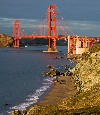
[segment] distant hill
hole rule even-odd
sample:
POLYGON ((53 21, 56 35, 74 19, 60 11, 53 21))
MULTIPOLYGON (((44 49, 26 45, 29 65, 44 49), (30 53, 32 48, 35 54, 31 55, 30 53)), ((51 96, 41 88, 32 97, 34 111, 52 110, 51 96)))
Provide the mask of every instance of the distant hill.
POLYGON ((5 34, 0 34, 0 47, 12 47, 13 45, 13 38, 12 38, 9 36, 5 34))
MULTIPOLYGON (((20 42, 20 47, 22 47, 26 45, 31 46, 44 45, 48 45, 48 39, 44 39, 40 38, 42 39, 21 39, 20 42)), ((5 34, 0 34, 0 47, 12 47, 13 45, 13 38, 5 34)), ((57 45, 62 46, 67 46, 67 41, 63 40, 57 40, 57 45)))
MULTIPOLYGON (((20 46, 24 46, 27 45, 31 46, 38 45, 48 45, 48 39, 44 39, 40 38, 42 39, 21 39, 20 42, 20 46)), ((57 45, 62 46, 66 46, 67 45, 67 41, 63 40, 57 40, 57 45)))

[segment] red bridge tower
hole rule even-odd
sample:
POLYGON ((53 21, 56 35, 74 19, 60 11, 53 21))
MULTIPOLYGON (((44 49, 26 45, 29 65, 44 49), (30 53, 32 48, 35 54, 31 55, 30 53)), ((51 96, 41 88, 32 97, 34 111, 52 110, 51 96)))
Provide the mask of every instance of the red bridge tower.
POLYGON ((56 10, 57 6, 55 5, 51 5, 53 6, 49 6, 48 9, 48 36, 51 36, 49 39, 48 51, 53 52, 51 51, 56 52, 57 52, 56 44, 57 32, 57 28, 56 27, 57 23, 56 25, 57 21, 56 14, 56 10))
POLYGON ((20 20, 15 20, 14 25, 13 33, 14 39, 14 47, 19 47, 20 45, 21 34, 20 33, 20 20))

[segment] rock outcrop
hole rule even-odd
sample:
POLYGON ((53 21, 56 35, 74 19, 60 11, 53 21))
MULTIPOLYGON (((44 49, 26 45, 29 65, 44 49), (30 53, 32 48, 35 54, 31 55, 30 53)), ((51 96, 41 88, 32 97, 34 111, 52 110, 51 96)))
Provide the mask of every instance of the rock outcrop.
POLYGON ((93 86, 97 84, 98 83, 100 83, 100 50, 99 52, 91 53, 89 57, 88 55, 88 59, 86 56, 87 59, 84 58, 81 62, 76 65, 77 66, 70 71, 74 74, 73 75, 72 77, 76 80, 76 84, 77 83, 79 87, 78 86, 78 90, 82 91, 86 91, 91 89, 92 87, 93 86))
POLYGON ((0 47, 9 47, 13 46, 13 39, 9 36, 4 34, 0 34, 0 47))
POLYGON ((77 57, 80 62, 71 70, 72 74, 72 76, 75 80, 77 85, 77 89, 79 93, 75 96, 69 99, 64 99, 59 105, 59 109, 65 111, 65 110, 70 112, 69 113, 85 115, 99 115, 100 113, 100 45, 96 45, 89 49, 89 52, 83 54, 77 57))
POLYGON ((51 69, 46 72, 44 72, 45 77, 46 76, 53 77, 60 75, 60 73, 57 69, 50 65, 48 65, 47 68, 51 69))

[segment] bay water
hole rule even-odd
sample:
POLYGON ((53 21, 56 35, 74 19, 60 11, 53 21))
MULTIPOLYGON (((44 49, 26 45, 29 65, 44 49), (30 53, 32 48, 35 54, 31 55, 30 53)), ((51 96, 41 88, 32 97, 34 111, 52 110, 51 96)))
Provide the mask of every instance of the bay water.
POLYGON ((67 48, 66 46, 60 46, 57 48, 61 51, 57 53, 49 53, 43 52, 43 50, 47 50, 47 46, 30 46, 26 48, 25 47, 21 48, 0 48, 0 115, 7 115, 11 114, 11 111, 15 109, 21 110, 25 110, 28 107, 33 105, 42 99, 49 90, 52 84, 52 79, 44 75, 43 73, 48 70, 46 67, 47 65, 51 65, 58 69, 59 71, 64 72, 64 66, 67 65, 71 67, 72 67, 75 65, 71 60, 67 60, 66 58, 67 48), (60 59, 58 59, 56 58, 59 57, 64 57, 60 59))

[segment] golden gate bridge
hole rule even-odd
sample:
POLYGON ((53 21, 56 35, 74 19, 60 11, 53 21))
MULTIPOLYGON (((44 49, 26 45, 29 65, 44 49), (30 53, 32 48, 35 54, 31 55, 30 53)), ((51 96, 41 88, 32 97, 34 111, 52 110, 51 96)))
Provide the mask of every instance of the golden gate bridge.
MULTIPOLYGON (((100 40, 95 38, 85 37, 80 37, 73 35, 75 34, 69 35, 67 35, 67 33, 63 28, 63 33, 66 35, 58 35, 57 30, 58 32, 57 27, 58 27, 57 24, 58 23, 60 22, 57 20, 57 7, 56 5, 52 5, 48 7, 47 16, 47 35, 33 35, 35 34, 27 35, 22 35, 21 32, 22 31, 21 28, 21 24, 20 20, 15 20, 14 23, 13 31, 14 43, 14 47, 20 47, 20 41, 22 38, 29 39, 38 39, 42 38, 44 39, 48 39, 48 52, 58 52, 57 47, 57 40, 63 40, 61 39, 68 40, 68 53, 72 53, 74 54, 86 51, 89 47, 94 46, 92 45, 96 42, 99 42, 100 40)), ((63 19, 62 16, 61 18, 63 19)))

